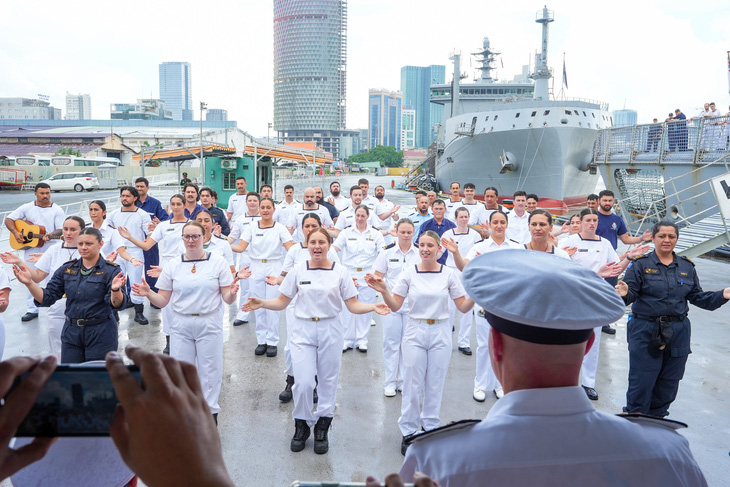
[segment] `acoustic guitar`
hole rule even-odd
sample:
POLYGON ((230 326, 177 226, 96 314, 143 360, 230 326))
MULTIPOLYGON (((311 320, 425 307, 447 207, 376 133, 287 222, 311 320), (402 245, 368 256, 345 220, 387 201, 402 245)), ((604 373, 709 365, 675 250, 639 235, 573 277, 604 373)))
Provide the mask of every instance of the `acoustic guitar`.
MULTIPOLYGON (((23 250, 31 248, 41 248, 45 243, 44 238, 46 234, 45 226, 35 225, 28 221, 18 220, 14 222, 16 230, 22 234, 23 240, 19 242, 15 237, 15 235, 11 233, 9 237, 9 242, 12 248, 16 250, 23 250)), ((54 239, 62 239, 62 235, 49 235, 49 238, 54 239)))

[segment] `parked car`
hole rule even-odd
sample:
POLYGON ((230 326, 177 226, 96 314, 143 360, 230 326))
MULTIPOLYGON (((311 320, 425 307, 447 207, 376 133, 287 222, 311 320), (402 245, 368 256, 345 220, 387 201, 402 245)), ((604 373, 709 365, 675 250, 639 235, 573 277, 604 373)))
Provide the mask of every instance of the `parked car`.
POLYGON ((50 189, 55 192, 65 190, 73 190, 77 192, 88 191, 99 188, 99 183, 95 174, 91 172, 64 172, 53 175, 49 178, 41 181, 50 185, 50 189))

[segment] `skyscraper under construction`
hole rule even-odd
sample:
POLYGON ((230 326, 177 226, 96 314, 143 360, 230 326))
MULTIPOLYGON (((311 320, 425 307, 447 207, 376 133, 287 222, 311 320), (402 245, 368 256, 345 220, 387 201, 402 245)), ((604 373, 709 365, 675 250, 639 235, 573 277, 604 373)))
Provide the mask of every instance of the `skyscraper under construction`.
POLYGON ((319 148, 334 154, 335 159, 339 159, 341 137, 353 136, 358 131, 346 131, 347 0, 274 0, 274 126, 280 141, 315 142, 319 148))

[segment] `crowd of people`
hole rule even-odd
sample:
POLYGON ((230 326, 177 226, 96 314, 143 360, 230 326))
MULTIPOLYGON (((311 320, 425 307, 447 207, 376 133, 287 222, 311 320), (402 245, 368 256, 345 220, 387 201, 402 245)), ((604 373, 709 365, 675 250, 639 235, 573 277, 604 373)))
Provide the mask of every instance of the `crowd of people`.
MULTIPOLYGON (((302 452, 313 429, 315 454, 327 453, 342 355, 351 350, 367 354, 372 312, 382 315, 384 396, 391 399, 401 392, 401 453, 406 454, 411 443, 430 445, 420 432, 440 432, 440 407, 457 327, 457 350, 465 356, 476 355, 473 399, 482 403, 490 392, 501 402, 510 392, 538 387, 582 386, 582 399, 597 400, 596 379, 600 333, 616 334, 613 324, 633 302, 633 316, 627 325, 630 357, 626 412, 665 417, 676 394, 689 352, 688 302, 713 310, 730 299, 730 290, 703 292, 691 262, 672 253, 680 230, 671 222, 661 222, 637 237, 630 235, 622 218, 613 212, 614 194, 607 190, 587 198, 586 207, 559 226, 548 211, 539 207, 539 196, 516 190, 509 211, 500 204, 498 189, 487 187, 480 202, 474 184, 453 182, 445 201, 432 192, 415 192, 415 210, 407 215, 385 197, 385 187, 377 186, 371 195, 367 178, 350 188, 345 198, 338 182, 330 183, 328 197, 319 186, 303 190, 304 202, 295 201, 293 186, 284 187, 284 201, 274 202, 272 186, 262 185, 257 192, 247 191, 246 179, 240 176, 225 211, 216 206, 217 192, 185 180, 182 192, 163 204, 148 194, 149 184, 143 177, 120 189, 121 208, 106 216, 106 207, 100 200, 89 205, 90 225, 78 216, 66 216, 50 198, 50 189, 43 182, 36 185, 36 201, 17 208, 4 222, 17 238, 14 222, 20 219, 44 224, 46 246, 0 256, 30 293, 24 322, 38 318, 38 307, 49 307, 49 341, 51 353, 67 364, 98 360, 117 352, 119 311, 133 306, 135 323, 142 327, 150 322, 144 315, 145 301, 162 310, 162 330, 166 337, 165 355, 195 365, 201 396, 217 424, 223 367, 224 302, 241 306, 231 326, 244 326, 254 312, 257 356, 276 357, 279 345, 279 311, 286 310, 286 380, 281 402, 293 401, 294 434, 289 449, 302 452), (558 311, 538 320, 535 309, 553 298, 548 275, 575 281, 577 295, 585 296, 585 313, 558 311), (515 368, 514 357, 527 350, 547 364, 562 353, 554 345, 566 345, 570 373, 559 366, 541 385, 537 358, 515 368), (524 294, 498 278, 507 261, 512 274, 544 291, 524 294), (618 241, 634 247, 618 256, 618 241), (476 327, 476 352, 470 342, 472 325, 476 327), (63 243, 52 239, 62 233, 63 243)), ((6 274, 0 269, 0 310, 7 306, 9 289, 6 274)), ((425 464, 412 460, 425 449, 407 457, 404 472, 410 477, 425 464)), ((449 476, 435 467, 424 470, 441 482, 449 476)))
MULTIPOLYGON (((730 106, 728 112, 722 113, 717 107, 715 102, 706 102, 698 114, 689 118, 678 108, 668 114, 664 121, 667 125, 665 150, 672 152, 677 151, 686 151, 691 149, 690 144, 688 122, 693 120, 702 121, 702 130, 700 134, 700 144, 698 148, 704 151, 724 151, 730 149, 730 106)), ((662 127, 658 118, 654 118, 647 132, 646 145, 646 150, 650 152, 657 152, 662 145, 662 127)))

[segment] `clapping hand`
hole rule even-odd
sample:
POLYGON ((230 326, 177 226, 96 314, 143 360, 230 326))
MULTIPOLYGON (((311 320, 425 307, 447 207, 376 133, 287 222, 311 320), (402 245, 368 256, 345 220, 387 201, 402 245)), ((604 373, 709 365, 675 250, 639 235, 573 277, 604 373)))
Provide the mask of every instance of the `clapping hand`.
POLYGON ((145 279, 143 277, 141 283, 132 283, 132 290, 134 295, 137 296, 147 297, 152 292, 150 286, 147 284, 145 279))
POLYGON ((147 276, 150 277, 157 278, 161 275, 162 269, 160 266, 151 265, 150 268, 147 272, 147 276))
POLYGON ((113 291, 117 291, 121 289, 126 283, 126 275, 120 272, 120 273, 115 276, 111 284, 111 288, 113 291))
MULTIPOLYGON (((237 272, 236 276, 240 279, 247 279, 252 275, 252 271, 250 270, 250 266, 244 266, 237 272)), ((270 276, 267 276, 267 284, 268 282, 268 277, 270 276)))
POLYGON ((242 311, 247 312, 253 311, 258 309, 262 307, 262 299, 255 297, 249 297, 247 302, 241 307, 242 311))
POLYGON ((615 287, 618 293, 621 297, 625 297, 628 293, 628 285, 623 281, 619 281, 615 287))

